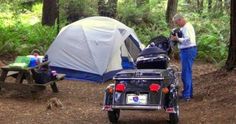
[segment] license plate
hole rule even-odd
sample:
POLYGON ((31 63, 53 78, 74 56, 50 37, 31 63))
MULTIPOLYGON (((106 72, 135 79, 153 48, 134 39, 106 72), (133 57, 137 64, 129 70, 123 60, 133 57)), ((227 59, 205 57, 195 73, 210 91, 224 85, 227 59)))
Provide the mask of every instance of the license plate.
POLYGON ((138 94, 140 95, 132 94, 127 94, 126 99, 126 103, 129 104, 145 105, 147 104, 147 94, 138 94))

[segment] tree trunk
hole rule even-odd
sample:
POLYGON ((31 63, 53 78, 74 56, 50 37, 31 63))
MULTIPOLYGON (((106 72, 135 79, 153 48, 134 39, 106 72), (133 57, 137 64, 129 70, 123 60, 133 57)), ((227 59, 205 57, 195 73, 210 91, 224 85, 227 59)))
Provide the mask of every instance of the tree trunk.
POLYGON ((136 3, 137 7, 142 7, 144 5, 149 3, 149 0, 136 0, 136 3))
POLYGON ((224 7, 230 8, 230 6, 231 0, 224 0, 224 7))
POLYGON ((200 8, 202 14, 204 7, 204 0, 201 0, 200 3, 200 8))
POLYGON ((69 1, 67 0, 68 2, 67 8, 64 10, 66 10, 66 14, 68 23, 71 23, 79 20, 80 18, 85 17, 84 10, 84 6, 83 8, 84 4, 84 1, 74 0, 69 0, 69 1))
POLYGON ((115 18, 117 14, 117 4, 118 0, 108 0, 106 4, 105 1, 106 0, 98 0, 98 12, 100 16, 105 16, 113 18, 115 18))
POLYGON ((216 0, 214 8, 214 12, 215 11, 219 13, 223 12, 222 11, 223 5, 223 1, 221 0, 216 0))
POLYGON ((109 0, 108 3, 108 10, 109 14, 108 17, 115 18, 117 14, 117 1, 119 0, 109 0))
POLYGON ((186 0, 187 5, 188 4, 191 4, 191 0, 186 0))
POLYGON ((43 8, 42 21, 42 25, 54 26, 52 25, 54 25, 57 18, 58 13, 57 0, 43 0, 43 8))
POLYGON ((226 69, 230 71, 231 70, 235 68, 236 66, 236 11, 235 13, 236 7, 236 2, 235 0, 231 0, 231 19, 230 26, 231 24, 230 28, 231 26, 230 38, 230 42, 229 47, 228 56, 225 67, 226 67, 226 69))
POLYGON ((56 0, 57 2, 57 35, 60 31, 60 0, 56 0))
POLYGON ((172 28, 174 27, 174 24, 172 20, 173 17, 176 13, 177 12, 178 0, 168 0, 167 8, 166 13, 166 21, 171 29, 172 28))
POLYGON ((105 1, 103 0, 98 0, 98 12, 100 16, 105 16, 106 7, 105 6, 105 1))
POLYGON ((229 13, 230 11, 230 6, 231 0, 224 0, 224 7, 225 11, 229 13))
POLYGON ((223 0, 218 0, 217 3, 217 4, 220 9, 223 8, 223 0))
POLYGON ((212 8, 212 0, 208 0, 208 12, 210 12, 212 8))
POLYGON ((204 0, 197 0, 197 12, 201 14, 203 12, 204 4, 204 0))

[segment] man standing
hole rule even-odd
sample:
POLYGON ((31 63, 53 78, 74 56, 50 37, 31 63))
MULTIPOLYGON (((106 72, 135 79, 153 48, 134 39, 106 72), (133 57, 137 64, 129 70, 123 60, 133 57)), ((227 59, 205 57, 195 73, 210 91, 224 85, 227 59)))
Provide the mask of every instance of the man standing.
POLYGON ((179 37, 178 34, 173 35, 171 36, 171 40, 176 42, 178 43, 178 47, 180 51, 180 56, 182 69, 182 73, 181 77, 183 82, 183 90, 181 98, 185 100, 186 101, 190 101, 190 100, 193 96, 192 77, 192 66, 197 55, 196 41, 194 28, 193 27, 190 23, 186 21, 184 17, 180 14, 176 14, 173 18, 174 23, 179 27, 180 27, 180 31, 182 32, 182 37, 179 37))

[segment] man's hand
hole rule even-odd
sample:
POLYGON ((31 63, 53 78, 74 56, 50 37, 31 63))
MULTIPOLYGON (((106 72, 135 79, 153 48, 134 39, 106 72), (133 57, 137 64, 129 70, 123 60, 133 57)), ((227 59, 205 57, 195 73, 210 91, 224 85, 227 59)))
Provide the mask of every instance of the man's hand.
POLYGON ((179 41, 178 38, 177 32, 175 36, 171 35, 171 41, 178 42, 179 41))

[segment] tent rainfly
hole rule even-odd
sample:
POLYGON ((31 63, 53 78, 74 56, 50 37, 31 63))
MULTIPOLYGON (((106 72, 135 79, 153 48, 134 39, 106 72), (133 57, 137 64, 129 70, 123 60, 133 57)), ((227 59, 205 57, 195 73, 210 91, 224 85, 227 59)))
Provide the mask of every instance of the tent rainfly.
POLYGON ((65 73, 67 79, 77 80, 86 80, 96 82, 103 82, 107 80, 112 78, 116 72, 123 69, 134 68, 134 63, 139 53, 145 46, 140 42, 135 33, 134 30, 128 27, 122 23, 116 20, 106 17, 94 16, 96 17, 90 17, 77 21, 62 28, 58 35, 54 41, 51 45, 46 53, 49 59, 51 68, 55 70, 59 73, 65 73))

